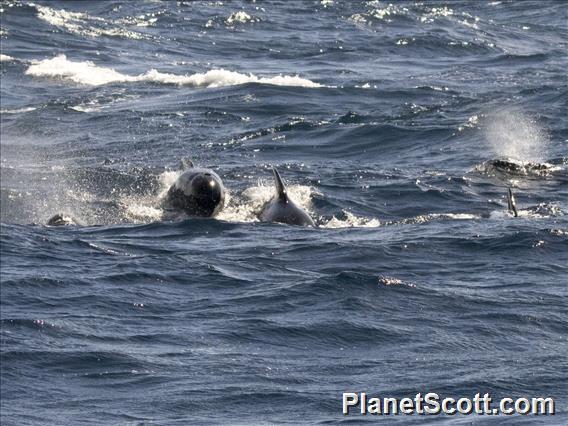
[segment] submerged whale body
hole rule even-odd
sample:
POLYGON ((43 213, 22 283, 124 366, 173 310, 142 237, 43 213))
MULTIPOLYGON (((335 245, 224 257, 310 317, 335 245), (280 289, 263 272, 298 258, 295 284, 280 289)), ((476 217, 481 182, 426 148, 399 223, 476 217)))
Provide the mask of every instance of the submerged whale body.
POLYGON ((490 160, 487 164, 491 167, 502 172, 507 173, 521 175, 527 175, 531 174, 538 175, 544 175, 554 169, 552 165, 547 163, 527 162, 506 158, 490 160))
POLYGON ((259 216, 259 220, 266 222, 274 222, 292 225, 309 226, 316 226, 313 220, 305 210, 295 204, 289 197, 284 184, 276 168, 273 168, 273 172, 275 181, 276 193, 269 202, 265 204, 259 216))
POLYGON ((169 189, 165 199, 165 207, 168 209, 180 210, 191 216, 212 217, 216 215, 223 208, 225 197, 225 192, 223 184, 220 177, 212 170, 204 168, 196 168, 190 162, 190 168, 180 175, 169 189))

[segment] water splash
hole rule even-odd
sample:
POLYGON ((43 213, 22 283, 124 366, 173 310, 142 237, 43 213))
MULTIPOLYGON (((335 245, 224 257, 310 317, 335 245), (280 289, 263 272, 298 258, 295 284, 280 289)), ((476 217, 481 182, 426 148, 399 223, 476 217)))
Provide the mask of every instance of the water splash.
POLYGON ((514 159, 526 162, 541 162, 545 159, 547 144, 549 140, 548 135, 544 129, 539 125, 536 119, 532 116, 517 110, 504 110, 488 116, 488 121, 485 127, 486 140, 494 152, 496 157, 502 157, 514 159))
MULTIPOLYGON (((271 199, 275 192, 274 183, 264 184, 259 182, 259 185, 247 188, 239 194, 232 194, 229 190, 224 208, 217 217, 218 219, 233 222, 254 222, 258 221, 258 215, 265 204, 271 199)), ((300 206, 309 212, 313 216, 311 200, 315 190, 309 186, 301 185, 288 185, 287 191, 291 199, 300 206)))
POLYGON ((134 196, 125 197, 121 198, 120 203, 124 210, 124 214, 126 219, 135 223, 143 223, 164 220, 164 212, 161 206, 161 202, 167 193, 170 187, 183 171, 165 171, 158 176, 159 186, 159 191, 156 195, 134 196))
POLYGON ((341 228, 357 228, 361 227, 368 228, 375 228, 381 226, 379 219, 373 218, 361 217, 347 211, 343 211, 340 217, 333 216, 330 220, 320 226, 326 228, 332 229, 341 228))
POLYGON ((230 26, 234 25, 238 23, 257 22, 259 21, 259 19, 252 16, 243 11, 233 12, 226 20, 225 23, 230 26))

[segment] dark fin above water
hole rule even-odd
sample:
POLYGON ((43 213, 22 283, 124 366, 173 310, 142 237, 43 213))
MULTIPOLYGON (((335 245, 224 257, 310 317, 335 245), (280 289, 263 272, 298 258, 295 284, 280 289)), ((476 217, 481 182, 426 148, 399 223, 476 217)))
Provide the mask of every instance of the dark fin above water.
POLYGON ((182 158, 180 161, 180 169, 183 171, 194 167, 194 165, 192 161, 188 158, 182 158))
POLYGON ((516 206, 516 202, 514 196, 510 187, 508 189, 508 194, 507 198, 508 204, 508 211, 516 217, 518 217, 518 214, 516 206))
POLYGON ((280 199, 285 200, 287 199, 287 194, 285 186, 279 173, 275 167, 273 167, 273 172, 275 181, 275 185, 277 194, 280 199))

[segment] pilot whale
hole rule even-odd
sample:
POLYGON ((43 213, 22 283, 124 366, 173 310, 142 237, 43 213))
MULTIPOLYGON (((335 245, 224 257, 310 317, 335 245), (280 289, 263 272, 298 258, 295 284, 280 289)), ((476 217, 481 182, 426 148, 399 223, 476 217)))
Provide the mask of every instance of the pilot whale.
MULTIPOLYGON (((182 211, 191 216, 208 217, 212 217, 219 213, 224 206, 225 196, 225 190, 221 178, 211 169, 195 167, 191 161, 183 160, 181 165, 186 169, 175 181, 168 190, 167 194, 162 201, 162 206, 167 210, 171 210, 182 211)), ((62 213, 58 213, 51 217, 46 224, 49 226, 67 226, 80 224, 76 220, 62 213)))
POLYGON ((307 212, 293 202, 288 195, 284 184, 276 168, 273 168, 273 172, 275 183, 276 192, 271 200, 264 205, 259 217, 260 220, 266 222, 277 222, 291 225, 312 226, 316 226, 313 220, 307 212))
POLYGON ((543 162, 544 163, 522 161, 509 158, 498 158, 486 162, 486 165, 493 169, 504 173, 516 175, 529 175, 544 176, 554 171, 555 167, 551 164, 543 162))
POLYGON ((164 208, 170 209, 180 210, 191 216, 212 217, 219 213, 223 209, 225 198, 225 190, 221 179, 214 171, 210 169, 194 167, 193 163, 188 162, 187 169, 179 176, 169 189, 164 200, 164 208))

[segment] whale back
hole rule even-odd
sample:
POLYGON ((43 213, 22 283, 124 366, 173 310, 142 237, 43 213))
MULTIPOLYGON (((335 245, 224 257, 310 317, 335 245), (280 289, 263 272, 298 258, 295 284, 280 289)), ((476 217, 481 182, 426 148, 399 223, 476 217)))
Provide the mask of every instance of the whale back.
POLYGON ((274 222, 292 225, 309 226, 316 226, 314 221, 307 212, 293 202, 288 196, 287 190, 279 173, 276 168, 272 168, 275 181, 275 194, 271 200, 264 206, 262 211, 259 216, 259 220, 266 222, 274 222))

